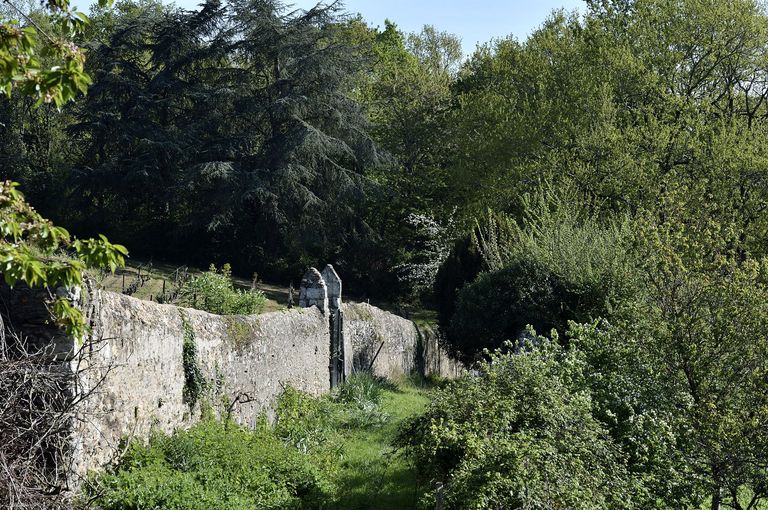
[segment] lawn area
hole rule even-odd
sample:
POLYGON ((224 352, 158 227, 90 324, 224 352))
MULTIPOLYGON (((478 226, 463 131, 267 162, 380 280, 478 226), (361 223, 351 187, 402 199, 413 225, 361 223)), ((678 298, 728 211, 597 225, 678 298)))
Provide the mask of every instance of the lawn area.
POLYGON ((428 402, 428 389, 421 384, 406 381, 392 388, 384 390, 382 401, 383 410, 390 415, 390 420, 384 425, 378 428, 366 429, 354 429, 344 433, 343 459, 341 464, 340 483, 342 496, 337 508, 344 510, 360 510, 364 509, 379 510, 397 509, 401 510, 415 508, 417 500, 425 488, 418 485, 414 468, 401 453, 394 450, 391 445, 403 420, 423 411, 428 402))

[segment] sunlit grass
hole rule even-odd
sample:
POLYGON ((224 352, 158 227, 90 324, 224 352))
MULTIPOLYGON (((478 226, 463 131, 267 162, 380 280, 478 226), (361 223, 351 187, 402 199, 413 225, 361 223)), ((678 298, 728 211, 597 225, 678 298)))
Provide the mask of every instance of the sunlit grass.
POLYGON ((344 510, 360 510, 364 509, 381 510, 396 509, 401 510, 414 508, 423 488, 419 486, 414 468, 405 458, 402 453, 395 450, 391 445, 403 420, 423 411, 428 402, 428 388, 410 381, 403 381, 394 389, 385 389, 382 398, 382 409, 391 417, 383 427, 351 430, 345 432, 340 474, 341 500, 337 508, 344 510))

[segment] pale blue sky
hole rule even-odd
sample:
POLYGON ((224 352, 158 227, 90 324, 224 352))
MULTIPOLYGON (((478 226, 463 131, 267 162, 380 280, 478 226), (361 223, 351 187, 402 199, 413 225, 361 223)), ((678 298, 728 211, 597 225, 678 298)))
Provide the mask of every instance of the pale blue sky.
MULTIPOLYGON (((441 30, 457 34, 462 40, 465 53, 471 53, 478 42, 483 43, 493 38, 514 34, 521 41, 543 22, 552 10, 561 8, 583 12, 586 6, 583 0, 448 0, 345 0, 344 4, 347 10, 353 13, 360 13, 373 26, 383 26, 385 18, 392 20, 405 32, 417 32, 426 24, 430 24, 441 30)), ((310 8, 317 2, 310 0, 295 0, 291 2, 296 8, 310 8)), ((194 4, 197 0, 177 0, 178 5, 194 4)))
MULTIPOLYGON (((553 9, 563 8, 569 11, 574 10, 584 11, 585 5, 582 0, 541 0, 537 1, 511 0, 347 0, 343 3, 349 12, 361 14, 372 25, 381 27, 387 18, 393 21, 405 32, 419 31, 423 25, 430 24, 441 30, 457 34, 462 40, 465 53, 471 53, 478 42, 482 43, 494 38, 507 36, 511 34, 522 40, 543 22, 553 9)), ((286 4, 292 4, 297 8, 309 8, 315 5, 316 1, 310 0, 286 0, 286 4)), ((176 4, 187 9, 194 9, 202 0, 175 0, 176 4)), ((74 4, 86 11, 90 0, 75 0, 74 4)))

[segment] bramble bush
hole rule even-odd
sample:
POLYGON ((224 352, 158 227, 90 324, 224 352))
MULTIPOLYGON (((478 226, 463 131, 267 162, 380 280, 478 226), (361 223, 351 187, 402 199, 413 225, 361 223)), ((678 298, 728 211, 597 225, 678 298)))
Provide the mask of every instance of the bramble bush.
MULTIPOLYGON (((480 364, 477 376, 466 376, 437 391, 425 414, 408 421, 400 431, 398 442, 415 462, 424 481, 445 483, 445 509, 550 508, 590 509, 599 508, 630 508, 639 488, 628 472, 619 451, 604 426, 592 417, 590 392, 583 384, 584 359, 578 352, 561 347, 557 341, 538 337, 508 348, 517 352, 492 352, 489 360, 480 364)), ((434 495, 427 494, 423 508, 434 508, 434 495)))

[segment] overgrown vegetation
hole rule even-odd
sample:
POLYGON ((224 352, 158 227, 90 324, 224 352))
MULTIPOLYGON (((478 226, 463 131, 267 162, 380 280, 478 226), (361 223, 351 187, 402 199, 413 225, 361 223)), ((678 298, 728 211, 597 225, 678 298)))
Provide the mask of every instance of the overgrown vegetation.
MULTIPOLYGON (((264 417, 255 430, 247 430, 233 423, 209 418, 187 431, 179 431, 170 436, 155 434, 147 445, 132 443, 120 464, 113 472, 99 476, 90 488, 100 508, 107 510, 125 510, 133 508, 201 509, 302 508, 310 509, 333 508, 359 508, 363 497, 368 504, 379 498, 389 499, 394 495, 412 504, 415 478, 402 458, 397 458, 389 445, 400 422, 404 417, 421 409, 427 399, 413 386, 397 387, 366 374, 360 374, 352 377, 337 393, 318 399, 288 387, 278 402, 275 423, 271 426, 264 417), (391 479, 393 494, 373 495, 371 487, 360 484, 381 484, 391 479), (361 481, 359 476, 373 474, 372 469, 380 470, 378 479, 361 481)), ((387 504, 365 505, 369 508, 402 508, 387 504)))
MULTIPOLYGON (((0 98, 0 165, 44 212, 88 235, 103 231, 132 243, 137 252, 186 262, 231 261, 240 273, 293 279, 311 264, 333 262, 350 290, 398 301, 435 303, 450 346, 479 371, 439 392, 425 416, 415 420, 401 439, 423 476, 420 487, 444 481, 447 507, 456 508, 756 508, 768 498, 768 347, 764 337, 768 320, 768 13, 757 0, 587 0, 581 16, 557 11, 526 39, 501 38, 481 46, 463 63, 456 38, 431 27, 406 35, 390 22, 380 29, 344 15, 340 3, 294 12, 274 0, 207 1, 198 12, 183 11, 149 0, 96 11, 82 42, 90 45, 91 92, 58 114, 44 107, 29 115, 30 98, 16 95, 0 98), (550 339, 525 333, 530 324, 550 339)), ((385 407, 390 389, 377 396, 376 383, 360 379, 332 399, 318 400, 287 391, 276 426, 257 432, 287 448, 286 460, 346 450, 335 440, 348 433, 364 453, 374 435, 389 432, 395 412, 385 407)), ((68 243, 66 233, 42 220, 12 185, 4 184, 0 196, 3 277, 35 283, 76 283, 79 264, 49 265, 26 247, 38 243, 46 254, 68 243)), ((237 293, 215 269, 200 278, 188 298, 218 313, 240 313, 258 304, 258 297, 237 293)), ((370 495, 385 499, 386 468, 351 455, 368 496, 343 483, 321 494, 335 502, 344 486, 358 506, 370 506, 370 495)), ((34 41, 3 20, 0 44, 0 57, 28 53, 34 41)), ((103 240, 80 244, 80 261, 95 255, 108 265, 120 262, 125 251, 103 240)), ((312 505, 278 472, 259 494, 283 493, 287 505, 312 505)), ((22 55, 0 73, 5 91, 17 69, 40 67, 22 55)), ((140 493, 142 485, 127 478, 113 486, 114 494, 140 493)), ((80 53, 73 50, 69 77, 83 77, 80 53)), ((50 98, 57 104, 76 89, 64 87, 50 98)), ((181 476, 162 459, 163 470, 181 476)))
MULTIPOLYGON (((489 360, 478 365, 477 377, 465 377, 437 392, 424 415, 411 420, 401 431, 398 442, 407 448, 426 480, 445 482, 445 509, 481 508, 635 508, 639 501, 639 484, 629 474, 625 463, 604 425, 593 417, 590 395, 583 383, 584 359, 579 353, 562 349, 555 341, 533 337, 516 345, 515 352, 491 354, 489 360)), ((434 493, 427 493, 424 508, 434 507, 434 493)))
POLYGON ((188 404, 191 411, 201 397, 205 388, 206 382, 202 374, 197 356, 197 349, 194 329, 190 321, 188 316, 184 310, 179 310, 183 331, 182 360, 184 375, 183 398, 184 402, 188 404))
POLYGON ((232 279, 231 266, 225 263, 219 270, 212 263, 207 272, 191 276, 181 287, 179 303, 220 315, 230 315, 235 314, 244 315, 258 313, 262 310, 266 302, 266 298, 262 292, 254 289, 244 290, 235 288, 232 279))
POLYGON ((132 508, 162 508, 172 510, 208 509, 299 508, 316 509, 329 507, 325 502, 333 499, 335 490, 331 475, 312 457, 307 456, 284 443, 265 422, 251 432, 232 423, 224 423, 208 420, 186 431, 178 431, 170 437, 155 435, 146 447, 138 443, 131 444, 116 473, 103 475, 98 481, 95 489, 100 495, 98 505, 106 510, 124 510, 132 508))
POLYGON ((436 290, 441 296, 441 321, 451 346, 456 352, 472 355, 486 348, 496 349, 506 341, 520 336, 529 324, 539 331, 555 329, 562 333, 568 329, 568 321, 587 322, 606 315, 637 290, 628 252, 632 241, 629 219, 601 219, 584 206, 585 199, 573 187, 564 186, 556 190, 546 184, 522 196, 522 219, 519 223, 502 214, 490 212, 454 249, 454 253, 438 275, 436 290))

